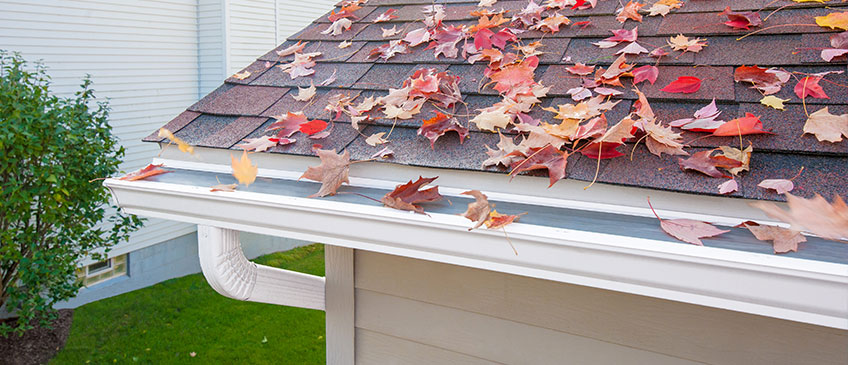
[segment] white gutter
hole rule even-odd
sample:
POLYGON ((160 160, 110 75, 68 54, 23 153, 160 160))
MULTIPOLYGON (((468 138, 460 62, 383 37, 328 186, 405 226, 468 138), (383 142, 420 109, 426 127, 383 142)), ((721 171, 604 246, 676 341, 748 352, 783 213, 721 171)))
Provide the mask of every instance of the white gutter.
POLYGON ((198 251, 203 274, 212 288, 222 295, 238 300, 325 310, 324 290, 325 278, 256 264, 249 261, 245 257, 238 239, 240 232, 208 226, 198 226, 198 251))
MULTIPOLYGON (((286 237, 501 272, 654 297, 843 329, 848 329, 848 265, 716 248, 674 244, 656 240, 518 223, 509 226, 507 233, 520 254, 516 257, 509 248, 501 231, 476 230, 468 232, 468 220, 459 216, 435 213, 427 216, 398 211, 378 206, 241 191, 220 193, 204 187, 145 181, 130 182, 110 179, 105 182, 122 208, 129 213, 276 236, 286 237)), ((276 175, 287 176, 295 172, 279 171, 276 175)))

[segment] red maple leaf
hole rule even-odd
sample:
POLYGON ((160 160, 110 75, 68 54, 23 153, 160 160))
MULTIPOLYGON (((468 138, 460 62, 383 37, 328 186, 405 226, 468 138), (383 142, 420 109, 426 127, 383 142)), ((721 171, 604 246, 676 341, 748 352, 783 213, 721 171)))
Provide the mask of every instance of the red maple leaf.
POLYGON ((747 112, 745 117, 734 119, 727 122, 719 127, 713 132, 713 136, 733 136, 755 134, 773 134, 773 133, 762 130, 763 126, 762 122, 756 115, 747 112))
POLYGON ((460 145, 469 134, 469 130, 458 122, 456 118, 451 118, 440 112, 436 112, 436 116, 430 119, 424 120, 422 126, 419 128, 417 133, 429 139, 431 143, 431 149, 434 149, 434 145, 438 138, 450 131, 456 132, 459 136, 460 140, 460 145))
POLYGON ((811 96, 815 98, 825 99, 829 99, 829 96, 825 93, 823 89, 818 83, 822 80, 822 76, 807 76, 798 81, 798 84, 795 86, 794 91, 797 96, 802 99, 806 98, 806 96, 811 96))
POLYGON ((401 210, 406 210, 424 214, 423 208, 414 204, 437 201, 444 197, 438 191, 438 185, 421 191, 421 187, 427 185, 439 177, 427 178, 420 177, 416 182, 410 181, 405 184, 397 185, 393 191, 386 194, 381 200, 382 203, 389 207, 401 210))
MULTIPOLYGON (((526 171, 541 169, 547 169, 549 177, 550 183, 549 187, 553 186, 557 181, 566 177, 567 155, 549 144, 541 148, 531 148, 529 152, 529 157, 523 160, 513 163, 510 175, 514 177, 517 174, 526 171)), ((522 154, 516 150, 510 155, 517 155, 522 154)))
POLYGON ((727 15, 728 19, 724 24, 734 28, 748 30, 752 26, 761 26, 762 21, 758 12, 733 12, 728 5, 720 15, 727 15))
POLYGON ((691 76, 681 76, 662 89, 661 91, 672 93, 692 93, 697 92, 700 88, 701 84, 701 80, 699 78, 691 76))
POLYGON ((327 128, 328 124, 327 122, 320 120, 314 120, 304 123, 300 124, 299 130, 304 133, 311 136, 324 130, 327 128))

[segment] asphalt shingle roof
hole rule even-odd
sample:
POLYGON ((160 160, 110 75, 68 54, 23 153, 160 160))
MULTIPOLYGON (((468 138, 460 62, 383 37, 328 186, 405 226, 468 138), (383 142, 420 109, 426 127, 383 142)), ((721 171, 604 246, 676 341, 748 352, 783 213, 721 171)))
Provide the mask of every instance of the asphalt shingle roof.
MULTIPOLYGON (((619 1, 599 0, 595 9, 558 11, 575 22, 590 21, 589 26, 564 26, 555 34, 532 30, 517 34, 522 41, 540 40, 544 45, 534 80, 551 87, 541 106, 574 103, 565 91, 580 85, 581 80, 564 69, 577 62, 605 66, 611 64, 622 45, 603 50, 592 44, 611 35, 610 30, 639 26, 639 43, 650 49, 663 45, 669 37, 679 34, 707 39, 709 45, 699 53, 676 53, 660 58, 628 56, 628 63, 657 65, 660 75, 653 85, 646 82, 640 84, 658 118, 665 122, 686 118, 715 98, 725 120, 752 113, 761 117, 765 129, 776 134, 742 136, 755 147, 749 171, 736 178, 741 188, 730 196, 783 201, 782 196, 755 186, 763 179, 793 177, 802 166, 806 169, 795 181, 794 194, 808 197, 815 193, 848 196, 848 141, 830 143, 817 141, 813 135, 801 135, 806 116, 801 100, 791 91, 796 81, 791 80, 774 96, 789 100, 785 111, 775 110, 760 104, 761 94, 747 83, 734 83, 733 70, 740 65, 755 65, 808 73, 846 70, 845 55, 826 63, 819 55, 821 49, 830 46, 829 37, 836 32, 822 27, 790 24, 812 24, 814 17, 837 11, 848 11, 848 4, 839 1, 797 3, 789 0, 691 1, 665 16, 645 16, 640 24, 630 20, 623 24, 614 19, 619 1), (767 20, 762 26, 746 31, 726 26, 721 11, 729 4, 734 11, 759 11, 767 20), (660 88, 682 75, 698 77, 703 80, 701 90, 690 94, 661 93, 660 88), (790 25, 771 28, 737 41, 743 34, 778 25, 790 25)), ((348 30, 337 36, 321 34, 330 24, 325 15, 244 69, 251 75, 242 80, 231 77, 224 84, 164 126, 190 144, 231 150, 241 140, 275 133, 265 131, 275 116, 302 110, 309 119, 329 120, 331 114, 323 109, 328 99, 339 93, 359 98, 384 95, 422 67, 446 70, 461 78, 459 85, 466 106, 459 105, 457 113, 469 114, 502 100, 491 87, 481 87, 486 61, 472 65, 462 58, 435 58, 433 50, 423 45, 410 48, 410 54, 398 54, 387 61, 367 59, 369 51, 422 26, 422 6, 431 4, 431 0, 370 0, 354 13, 359 17, 348 30), (292 78, 275 65, 291 62, 294 56, 280 57, 275 53, 300 41, 309 42, 302 52, 322 52, 312 76, 292 78), (309 103, 293 100, 298 88, 320 83, 335 73, 336 81, 326 87, 319 87, 316 96, 309 103), (372 20, 389 9, 397 9, 394 20, 374 24, 372 20), (405 31, 396 36, 383 39, 381 29, 395 26, 405 31), (342 41, 352 41, 350 47, 338 48, 342 41)), ((436 109, 428 103, 414 119, 397 121, 390 140, 394 155, 387 162, 419 166, 488 171, 506 173, 504 168, 481 168, 487 147, 498 143, 498 135, 469 126, 472 136, 461 144, 455 132, 444 135, 431 150, 429 140, 416 134, 422 119, 432 118, 436 109)), ((640 144, 630 160, 632 142, 622 149, 628 156, 601 161, 598 182, 715 195, 722 180, 678 168, 677 157, 652 155, 640 144)), ((315 141, 296 134, 297 143, 273 148, 270 153, 313 155, 313 144, 320 144, 326 149, 349 149, 352 159, 366 159, 385 146, 374 147, 365 143, 365 137, 377 132, 389 132, 395 120, 381 119, 382 112, 369 113, 377 120, 365 122, 361 134, 352 129, 346 116, 336 120, 331 136, 315 141)), ((848 73, 830 74, 821 85, 831 99, 806 99, 806 108, 810 113, 828 105, 832 114, 848 114, 848 73)), ((477 1, 436 1, 446 7, 444 24, 476 24, 477 1)), ((723 145, 739 146, 739 137, 704 137, 704 133, 682 132, 690 153, 723 145)), ((597 161, 577 154, 568 158, 568 178, 590 181, 594 177, 597 161)), ((624 80, 623 95, 614 98, 622 101, 605 115, 612 125, 628 114, 636 97, 629 78, 624 80)), ((498 1, 492 9, 522 10, 529 1, 498 1)), ((552 114, 536 107, 529 115, 553 123, 552 114)), ((145 141, 162 141, 154 131, 145 141)))

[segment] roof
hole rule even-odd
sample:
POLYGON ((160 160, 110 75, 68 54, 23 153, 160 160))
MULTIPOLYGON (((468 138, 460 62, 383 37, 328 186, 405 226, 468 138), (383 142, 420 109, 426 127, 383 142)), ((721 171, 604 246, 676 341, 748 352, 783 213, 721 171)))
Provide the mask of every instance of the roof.
MULTIPOLYGON (((715 98, 726 120, 752 113, 760 117, 765 129, 775 133, 743 136, 754 148, 749 171, 738 176, 739 190, 729 196, 769 200, 784 200, 780 194, 756 186, 764 179, 791 178, 803 167, 805 171, 796 178, 794 194, 810 197, 815 193, 848 196, 848 142, 827 143, 803 132, 806 115, 827 106, 832 114, 848 114, 848 74, 829 74, 821 85, 830 99, 809 98, 803 103, 792 91, 795 81, 789 81, 775 96, 788 100, 786 110, 776 110, 758 103, 764 96, 745 82, 734 82, 734 69, 745 64, 808 74, 846 70, 845 55, 826 63, 818 53, 829 46, 834 31, 813 25, 814 17, 847 10, 842 2, 830 3, 757 0, 732 1, 734 11, 760 11, 764 24, 747 31, 727 26, 722 11, 727 2, 689 1, 665 16, 645 16, 641 23, 629 20, 622 24, 615 19, 619 1, 600 0, 593 9, 557 11, 573 22, 554 33, 531 30, 516 34, 522 42, 541 41, 543 46, 534 80, 551 88, 529 115, 542 121, 557 122, 543 107, 574 103, 566 91, 579 86, 582 80, 565 69, 579 62, 608 68, 623 45, 602 49, 592 44, 612 35, 610 30, 638 28, 638 42, 650 49, 666 44, 668 38, 680 34, 707 39, 708 46, 699 52, 675 52, 662 58, 628 56, 628 63, 657 65, 660 73, 655 83, 639 83, 659 120, 666 122, 688 117, 715 98), (680 76, 696 76, 703 81, 697 93, 668 93, 659 90, 680 76), (736 39, 755 30, 763 30, 741 40, 736 39)), ((367 58, 371 50, 422 26, 423 8, 431 0, 370 0, 354 13, 358 17, 348 30, 337 36, 322 33, 331 23, 325 15, 244 69, 250 73, 245 79, 228 78, 225 83, 164 126, 189 144, 205 147, 239 150, 234 146, 244 139, 274 134, 266 130, 278 115, 302 110, 308 119, 328 120, 327 101, 338 93, 357 98, 386 95, 389 88, 399 88, 404 80, 423 67, 460 76, 459 86, 465 105, 456 109, 461 123, 469 125, 470 137, 461 143, 457 133, 447 133, 431 148, 429 140, 417 133, 423 119, 432 118, 439 109, 428 103, 417 116, 408 120, 383 119, 379 110, 370 113, 376 120, 360 123, 366 127, 357 133, 347 117, 337 118, 331 135, 319 141, 296 135, 296 143, 272 148, 269 153, 314 155, 313 144, 319 143, 324 149, 349 150, 353 160, 366 160, 385 146, 368 146, 366 137, 379 132, 389 133, 394 155, 385 162, 407 165, 508 173, 506 167, 482 167, 488 148, 498 144, 498 134, 480 130, 469 122, 478 109, 489 107, 502 99, 491 86, 480 87, 488 62, 481 60, 472 65, 461 56, 454 58, 437 57, 424 44, 410 48, 410 52, 379 61, 367 58), (278 66, 293 61, 293 56, 279 57, 276 52, 300 42, 309 42, 302 52, 322 52, 315 60, 314 75, 293 79, 278 66), (335 82, 321 87, 310 102, 295 101, 298 88, 320 83, 335 74, 335 82), (373 23, 374 18, 393 8, 397 17, 387 22, 373 23), (405 32, 383 39, 382 29, 396 26, 405 32), (338 48, 343 41, 353 42, 346 48, 338 48)), ((599 161, 575 153, 568 158, 567 177, 591 182, 597 173, 597 182, 702 194, 718 195, 717 185, 726 180, 680 169, 675 156, 653 156, 640 142, 634 150, 634 139, 623 148, 627 156, 599 161)), ((475 25, 478 18, 470 15, 478 1, 437 1, 445 7, 444 25, 475 25)), ((739 136, 702 138, 706 134, 683 131, 683 140, 690 142, 686 150, 691 153, 726 145, 739 147, 739 136)), ((616 98, 622 101, 605 115, 611 125, 628 115, 637 96, 628 77, 616 98)), ((529 1, 500 1, 489 9, 506 9, 514 13, 526 7, 529 1)), ((154 132, 144 141, 163 142, 154 132)))

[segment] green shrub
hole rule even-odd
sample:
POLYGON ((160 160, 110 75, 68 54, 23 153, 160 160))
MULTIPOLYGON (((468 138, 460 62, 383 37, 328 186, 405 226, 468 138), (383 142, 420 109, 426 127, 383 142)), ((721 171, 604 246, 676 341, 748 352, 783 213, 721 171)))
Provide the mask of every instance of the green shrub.
POLYGON ((42 64, 28 65, 19 54, 0 50, 0 177, 0 306, 18 315, 17 325, 0 324, 0 336, 6 336, 13 332, 20 334, 36 325, 48 325, 56 315, 52 304, 75 296, 82 284, 76 280, 75 268, 82 259, 92 255, 97 259, 103 258, 95 250, 112 245, 125 239, 142 224, 138 218, 117 213, 108 207, 108 192, 97 179, 115 174, 124 152, 107 121, 108 109, 107 103, 97 102, 87 76, 73 98, 59 98, 48 91, 49 79, 42 64))

